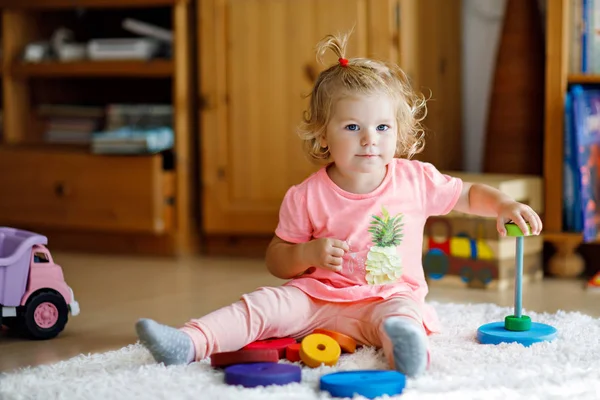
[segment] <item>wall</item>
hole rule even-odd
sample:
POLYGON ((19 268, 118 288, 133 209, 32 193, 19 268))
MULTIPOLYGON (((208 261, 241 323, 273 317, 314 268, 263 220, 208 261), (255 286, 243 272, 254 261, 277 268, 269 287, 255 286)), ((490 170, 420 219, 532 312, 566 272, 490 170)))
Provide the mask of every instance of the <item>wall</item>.
POLYGON ((506 2, 506 0, 462 0, 462 11, 463 26, 462 37, 463 52, 462 75, 462 88, 463 96, 462 100, 463 140, 463 169, 470 172, 481 172, 482 168, 485 132, 489 101, 496 57, 506 2))
MULTIPOLYGON (((465 156, 463 160, 463 169, 470 172, 481 172, 483 163, 483 156, 486 124, 495 63, 506 5, 506 0, 462 0, 462 19, 463 23, 462 38, 462 88, 463 152, 465 156)), ((543 27, 545 24, 545 13, 547 0, 537 0, 543 27)))

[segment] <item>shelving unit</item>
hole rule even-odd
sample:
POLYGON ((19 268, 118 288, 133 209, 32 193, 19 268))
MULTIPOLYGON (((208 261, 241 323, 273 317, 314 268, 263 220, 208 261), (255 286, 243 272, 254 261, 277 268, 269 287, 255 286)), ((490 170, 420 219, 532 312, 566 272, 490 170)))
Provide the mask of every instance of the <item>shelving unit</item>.
POLYGON ((49 237, 53 248, 73 250, 119 252, 170 255, 194 251, 197 245, 196 210, 191 206, 195 202, 194 181, 195 144, 191 114, 194 106, 193 89, 192 6, 190 0, 26 0, 16 1, 1 0, 3 59, 1 63, 3 94, 3 136, 0 142, 0 185, 4 193, 0 198, 0 224, 40 231, 49 237), (89 146, 48 144, 42 140, 34 111, 39 104, 84 104, 88 102, 100 106, 115 103, 172 103, 175 144, 172 150, 161 154, 135 155, 97 155, 90 152, 89 146), (22 56, 25 46, 33 41, 48 40, 51 32, 60 26, 70 27, 76 19, 76 9, 95 16, 99 21, 85 33, 90 36, 93 29, 107 29, 98 35, 112 38, 118 24, 113 22, 122 16, 155 10, 155 14, 165 15, 175 36, 171 58, 146 61, 80 61, 70 62, 46 61, 38 63, 24 62, 22 56))
POLYGON ((600 83, 600 75, 570 74, 568 69, 569 47, 569 0, 548 0, 547 9, 546 90, 545 109, 544 156, 545 199, 544 238, 556 247, 557 253, 549 260, 549 270, 551 274, 561 277, 576 277, 584 270, 584 259, 575 251, 582 241, 582 234, 563 231, 562 214, 563 201, 562 197, 563 185, 563 159, 564 151, 563 144, 565 95, 569 84, 580 83, 600 83))

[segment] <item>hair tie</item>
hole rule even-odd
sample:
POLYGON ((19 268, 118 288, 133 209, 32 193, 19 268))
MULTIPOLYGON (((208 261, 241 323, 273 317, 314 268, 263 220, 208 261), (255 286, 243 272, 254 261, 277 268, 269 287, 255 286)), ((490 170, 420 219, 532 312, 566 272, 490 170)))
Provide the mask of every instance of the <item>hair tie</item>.
POLYGON ((342 67, 347 67, 348 63, 348 59, 343 58, 339 58, 339 62, 342 67))

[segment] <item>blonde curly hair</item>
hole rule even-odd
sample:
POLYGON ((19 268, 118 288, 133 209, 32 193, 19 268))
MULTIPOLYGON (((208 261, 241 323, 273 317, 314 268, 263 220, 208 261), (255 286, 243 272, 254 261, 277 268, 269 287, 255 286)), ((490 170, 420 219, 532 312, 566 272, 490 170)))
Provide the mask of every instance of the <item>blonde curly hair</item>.
POLYGON ((424 132, 421 122, 427 114, 425 97, 413 90, 405 73, 395 64, 364 58, 354 58, 346 60, 345 55, 349 33, 340 35, 327 35, 316 45, 317 59, 322 64, 322 58, 327 50, 333 51, 338 58, 338 62, 320 73, 309 96, 310 100, 309 108, 304 113, 303 119, 298 129, 298 134, 303 141, 306 153, 314 162, 327 162, 330 156, 329 148, 321 146, 330 119, 333 106, 340 98, 353 95, 369 95, 375 93, 386 93, 396 101, 396 120, 398 128, 398 137, 395 156, 410 158, 424 149, 424 132))

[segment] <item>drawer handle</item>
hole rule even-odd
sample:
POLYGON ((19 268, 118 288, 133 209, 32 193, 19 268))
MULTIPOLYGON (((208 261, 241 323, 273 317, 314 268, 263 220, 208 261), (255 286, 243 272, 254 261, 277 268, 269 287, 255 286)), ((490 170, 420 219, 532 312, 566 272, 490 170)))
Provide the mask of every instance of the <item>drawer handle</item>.
POLYGON ((63 182, 60 182, 55 185, 54 190, 57 197, 65 197, 68 193, 69 192, 67 187, 66 186, 63 182))

